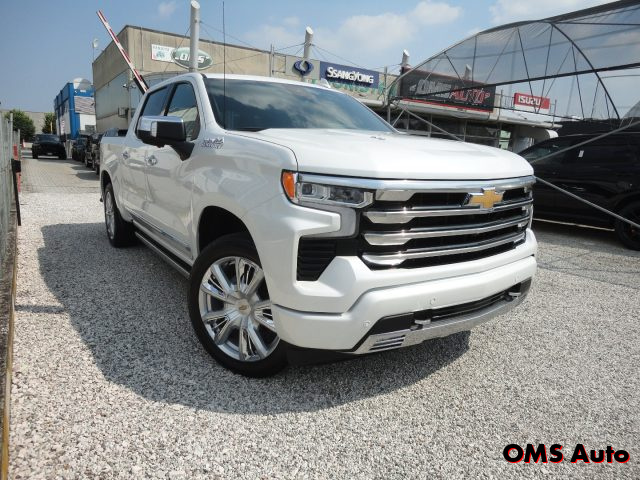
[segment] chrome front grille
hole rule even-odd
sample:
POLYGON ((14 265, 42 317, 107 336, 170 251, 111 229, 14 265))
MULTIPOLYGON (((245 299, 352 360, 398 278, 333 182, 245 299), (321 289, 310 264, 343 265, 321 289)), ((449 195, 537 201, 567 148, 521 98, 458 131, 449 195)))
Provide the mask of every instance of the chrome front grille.
POLYGON ((425 182, 423 186, 416 182, 411 182, 411 188, 377 189, 375 196, 375 202, 363 212, 360 224, 360 258, 372 268, 412 268, 471 260, 497 254, 511 249, 524 241, 532 212, 532 202, 531 187, 534 182, 534 177, 524 177, 515 179, 479 181, 470 183, 446 181, 440 182, 433 181, 425 182))

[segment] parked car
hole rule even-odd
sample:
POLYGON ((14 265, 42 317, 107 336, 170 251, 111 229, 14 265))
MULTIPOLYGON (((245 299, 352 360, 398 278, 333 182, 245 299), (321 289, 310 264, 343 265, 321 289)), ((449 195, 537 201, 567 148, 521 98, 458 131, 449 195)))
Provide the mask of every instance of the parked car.
MULTIPOLYGON (((99 141, 95 154, 93 158, 93 168, 97 176, 100 172, 101 145, 101 141, 99 141)), ((123 129, 112 128, 105 131, 102 137, 107 137, 107 138, 111 137, 126 136, 127 130, 123 129)))
POLYGON ((355 356, 415 345, 429 339, 468 330, 519 305, 528 292, 536 267, 537 241, 530 229, 532 168, 525 160, 511 152, 474 144, 403 135, 354 98, 331 88, 279 79, 215 74, 183 74, 153 86, 143 97, 125 137, 102 138, 101 185, 107 235, 112 247, 124 247, 138 238, 189 279, 187 299, 192 325, 204 348, 224 367, 248 376, 272 375, 301 354, 323 359, 328 355, 355 356))
POLYGON ((72 159, 78 161, 84 162, 85 153, 86 151, 87 141, 86 137, 80 137, 74 141, 72 145, 72 159))
POLYGON ((40 156, 48 155, 51 156, 56 156, 60 159, 67 159, 66 149, 59 136, 51 134, 36 134, 32 146, 32 158, 36 159, 40 156))
POLYGON ((88 138, 86 149, 86 154, 84 159, 84 163, 86 167, 93 168, 95 159, 99 154, 99 144, 103 134, 97 133, 92 133, 88 138))
MULTIPOLYGON (((536 176, 606 209, 640 224, 640 133, 636 132, 611 134, 593 142, 547 158, 545 156, 596 137, 602 134, 586 134, 562 136, 541 142, 519 153, 533 165, 536 176)), ((534 186, 534 218, 614 229, 621 242, 628 248, 640 250, 640 230, 539 182, 534 186)))

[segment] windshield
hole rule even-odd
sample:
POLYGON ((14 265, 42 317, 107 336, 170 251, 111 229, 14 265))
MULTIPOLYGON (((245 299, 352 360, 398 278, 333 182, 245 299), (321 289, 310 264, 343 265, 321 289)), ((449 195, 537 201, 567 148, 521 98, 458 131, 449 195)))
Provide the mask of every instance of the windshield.
POLYGON ((231 130, 240 130, 257 131, 270 128, 312 128, 353 129, 389 132, 393 130, 376 114, 353 98, 324 88, 316 88, 293 84, 248 80, 226 79, 226 100, 223 95, 223 79, 206 79, 207 90, 214 114, 219 124, 224 128, 231 130))
POLYGON ((36 141, 45 142, 60 142, 60 138, 56 135, 48 134, 39 134, 41 135, 36 135, 36 141))
POLYGON ((542 145, 538 145, 528 148, 519 154, 528 160, 531 164, 535 164, 539 159, 544 158, 570 146, 571 142, 568 138, 564 140, 557 140, 550 142, 546 142, 542 145))
POLYGON ((86 144, 86 139, 84 138, 78 138, 76 142, 78 145, 82 145, 86 144))

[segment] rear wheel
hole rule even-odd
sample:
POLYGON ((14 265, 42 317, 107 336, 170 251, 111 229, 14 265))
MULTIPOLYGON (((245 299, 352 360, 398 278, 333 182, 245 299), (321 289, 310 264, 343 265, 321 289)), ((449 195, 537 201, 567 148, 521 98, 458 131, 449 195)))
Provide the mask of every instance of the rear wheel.
POLYGON ((33 153, 32 151, 32 158, 34 159, 38 159, 38 155, 37 153, 33 153))
MULTIPOLYGON (((617 235, 621 242, 628 248, 635 250, 640 250, 640 229, 620 220, 616 220, 615 229, 617 235)), ((620 210, 619 214, 623 217, 636 223, 636 224, 640 224, 640 201, 636 201, 629 204, 620 210)))
POLYGON ((116 205, 112 184, 109 182, 104 191, 104 205, 105 221, 108 238, 111 245, 117 248, 125 247, 134 244, 136 239, 133 225, 123 220, 116 205))
POLYGON ((286 366, 286 350, 276 331, 271 310, 271 303, 264 276, 255 246, 247 234, 233 234, 222 237, 204 249, 194 264, 190 277, 189 308, 192 324, 201 343, 217 362, 236 373, 252 377, 263 377, 275 374, 286 366))

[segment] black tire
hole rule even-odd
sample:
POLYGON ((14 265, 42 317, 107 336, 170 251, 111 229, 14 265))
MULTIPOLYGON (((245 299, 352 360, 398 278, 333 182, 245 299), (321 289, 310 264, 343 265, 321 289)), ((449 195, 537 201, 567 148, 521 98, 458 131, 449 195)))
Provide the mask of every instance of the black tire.
POLYGON ((136 243, 135 230, 132 224, 123 220, 116 205, 112 184, 108 183, 104 191, 103 201, 105 216, 105 222, 108 240, 113 247, 120 248, 129 246, 136 243), (110 223, 108 209, 112 208, 112 226, 110 229, 110 223))
POLYGON ((96 175, 99 176, 100 172, 100 169, 99 164, 95 164, 95 163, 94 161, 95 166, 94 164, 94 170, 96 175))
MULTIPOLYGON (((249 314, 245 317, 247 322, 253 322, 251 329, 260 330, 260 338, 268 340, 262 345, 270 345, 269 353, 263 358, 254 353, 252 359, 240 360, 223 351, 223 347, 228 349, 227 342, 221 347, 215 342, 211 332, 216 336, 215 328, 222 330, 220 323, 231 323, 230 317, 226 317, 219 322, 209 324, 210 332, 202 319, 201 286, 205 274, 210 275, 210 269, 214 263, 233 257, 245 259, 261 268, 261 265, 256 248, 248 234, 230 234, 222 237, 205 248, 197 258, 191 272, 188 299, 190 317, 194 329, 202 345, 219 364, 232 371, 250 377, 259 378, 273 375, 282 370, 287 364, 286 349, 285 342, 278 338, 276 333, 259 324, 255 320, 254 304, 249 308, 249 314)), ((203 295, 207 300, 206 310, 220 310, 224 303, 216 298, 203 295)), ((266 288, 266 283, 262 280, 260 289, 253 296, 263 302, 268 300, 268 292, 266 288)), ((228 335, 231 340, 233 335, 237 335, 239 353, 240 337, 243 327, 236 327, 232 334, 228 335)), ((247 338, 245 345, 252 345, 252 341, 247 338)), ((246 276, 253 275, 249 270, 245 270, 246 276)), ((238 282, 230 276, 228 281, 238 282)))
MULTIPOLYGON (((616 220, 615 227, 616 234, 621 242, 628 248, 634 250, 640 250, 640 229, 620 220, 616 220)), ((618 213, 619 215, 640 225, 640 201, 634 201, 621 209, 618 213)))
POLYGON ((59 157, 59 159, 64 160, 68 159, 67 158, 67 156, 65 152, 64 154, 60 154, 59 157))
POLYGON ((32 152, 32 158, 34 159, 38 159, 38 154, 32 152))

